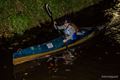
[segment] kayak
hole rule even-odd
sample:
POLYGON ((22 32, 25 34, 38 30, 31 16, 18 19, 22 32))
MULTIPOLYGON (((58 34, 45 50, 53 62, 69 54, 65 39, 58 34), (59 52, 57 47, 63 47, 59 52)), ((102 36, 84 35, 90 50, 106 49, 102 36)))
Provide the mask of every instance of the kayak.
MULTIPOLYGON (((34 60, 41 57, 48 55, 52 55, 59 52, 60 51, 65 50, 66 48, 66 47, 63 42, 64 38, 64 36, 59 36, 59 37, 52 40, 44 43, 42 44, 35 45, 24 49, 19 50, 13 53, 13 64, 16 65, 29 61, 34 60)), ((79 32, 82 34, 77 35, 77 39, 73 41, 71 40, 69 40, 67 46, 68 44, 68 48, 71 48, 76 46, 84 42, 93 37, 96 33, 96 29, 91 27, 92 28, 81 28, 81 30, 79 32)))

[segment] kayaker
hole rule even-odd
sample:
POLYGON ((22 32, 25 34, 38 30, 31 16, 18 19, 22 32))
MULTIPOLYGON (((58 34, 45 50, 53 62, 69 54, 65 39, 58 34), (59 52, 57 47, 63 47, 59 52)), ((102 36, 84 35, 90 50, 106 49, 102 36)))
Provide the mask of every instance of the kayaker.
POLYGON ((72 23, 71 23, 67 20, 65 20, 63 25, 60 26, 59 27, 55 21, 54 24, 55 29, 62 30, 65 36, 65 39, 62 41, 65 43, 69 40, 76 40, 77 38, 77 32, 79 31, 77 27, 77 26, 72 23))

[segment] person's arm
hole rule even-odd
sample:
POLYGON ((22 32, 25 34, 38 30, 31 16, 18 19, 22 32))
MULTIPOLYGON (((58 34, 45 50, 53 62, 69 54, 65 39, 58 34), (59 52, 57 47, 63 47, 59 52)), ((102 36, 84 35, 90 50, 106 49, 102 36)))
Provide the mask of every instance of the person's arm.
POLYGON ((57 31, 58 28, 59 30, 64 29, 64 28, 63 24, 62 26, 57 26, 57 24, 58 23, 54 22, 54 27, 57 31))
POLYGON ((64 44, 65 43, 73 37, 71 36, 67 36, 66 39, 63 40, 64 44))
POLYGON ((54 27, 57 31, 57 24, 55 20, 54 23, 54 27))
POLYGON ((74 27, 75 31, 78 32, 79 30, 79 29, 75 24, 71 23, 71 26, 74 27))

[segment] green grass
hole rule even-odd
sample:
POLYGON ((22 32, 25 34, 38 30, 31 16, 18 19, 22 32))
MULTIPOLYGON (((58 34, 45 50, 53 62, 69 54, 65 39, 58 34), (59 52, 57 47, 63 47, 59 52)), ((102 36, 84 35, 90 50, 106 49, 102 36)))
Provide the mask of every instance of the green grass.
POLYGON ((79 11, 84 8, 94 4, 100 1, 101 0, 0 0, 0 34, 4 33, 2 32, 16 33, 21 34, 26 30, 31 28, 39 24, 39 22, 45 23, 43 22, 48 21, 50 20, 43 7, 45 3, 49 3, 50 6, 53 13, 53 18, 55 19, 65 15, 66 14, 68 14, 72 12, 76 12, 79 11))

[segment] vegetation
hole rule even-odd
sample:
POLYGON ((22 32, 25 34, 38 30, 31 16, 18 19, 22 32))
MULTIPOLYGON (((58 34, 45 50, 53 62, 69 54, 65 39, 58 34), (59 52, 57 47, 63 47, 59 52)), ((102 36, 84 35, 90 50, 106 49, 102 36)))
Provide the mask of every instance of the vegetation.
POLYGON ((118 43, 120 44, 120 1, 116 1, 116 4, 112 7, 114 8, 107 9, 106 12, 107 15, 111 15, 112 17, 109 23, 108 24, 106 33, 105 31, 105 35, 106 35, 117 42, 118 43))
POLYGON ((49 4, 51 7, 51 9, 53 13, 53 18, 55 19, 65 15, 66 14, 68 14, 72 12, 76 12, 82 9, 91 5, 95 4, 101 0, 0 0, 0 36, 5 35, 3 36, 8 36, 10 34, 15 33, 22 34, 24 31, 29 29, 35 26, 39 25, 39 23, 45 23, 43 22, 48 21, 50 20, 43 7, 45 3, 49 3, 49 4))

